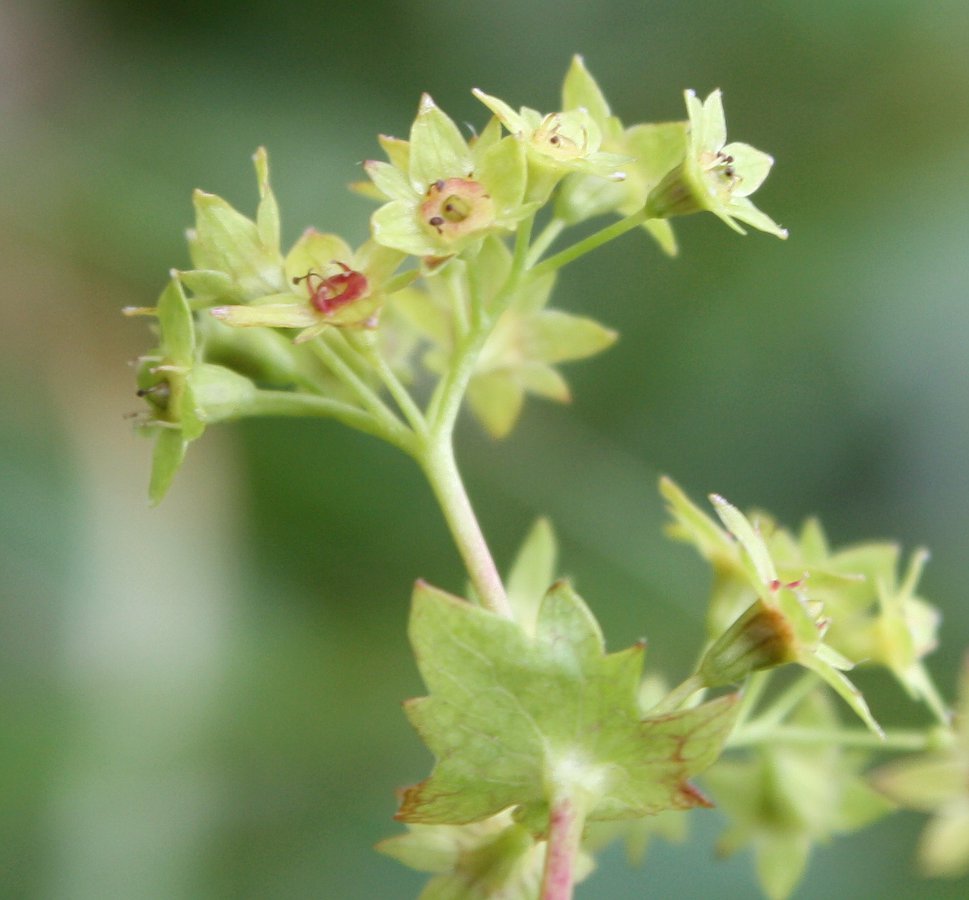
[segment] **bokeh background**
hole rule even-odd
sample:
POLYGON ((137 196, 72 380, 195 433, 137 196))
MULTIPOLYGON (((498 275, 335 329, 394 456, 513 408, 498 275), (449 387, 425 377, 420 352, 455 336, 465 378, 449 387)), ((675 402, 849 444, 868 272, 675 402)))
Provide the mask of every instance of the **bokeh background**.
MULTIPOLYGON (((671 262, 643 237, 630 236, 566 271, 557 302, 620 329, 622 342, 602 358, 570 369, 576 402, 568 410, 531 403, 517 432, 497 446, 467 421, 459 449, 483 523, 504 566, 535 515, 550 514, 561 538, 563 567, 599 613, 613 649, 647 636, 652 664, 678 680, 694 651, 708 575, 688 549, 664 543, 656 477, 668 472, 697 497, 716 489, 741 506, 762 505, 792 525, 817 512, 837 544, 878 536, 933 548, 922 591, 944 610, 943 643, 931 666, 949 694, 969 636, 966 596, 969 520, 969 252, 969 6, 962 0, 925 4, 901 0, 680 2, 633 0, 339 2, 43 0, 0 5, 0 896, 23 898, 409 898, 423 880, 370 848, 393 832, 394 789, 423 777, 430 762, 398 706, 422 690, 404 638, 409 586, 416 575, 458 591, 463 577, 441 520, 413 466, 386 447, 325 422, 252 421, 208 430, 159 510, 145 506, 150 447, 124 417, 138 407, 128 362, 150 345, 144 322, 121 319, 119 306, 153 303, 170 267, 188 264, 182 230, 191 223, 190 189, 201 185, 252 213, 256 198, 249 154, 266 144, 289 242, 309 223, 362 239, 371 206, 345 191, 383 132, 404 135, 424 89, 458 121, 484 122, 470 87, 550 110, 572 52, 581 52, 625 121, 683 117, 682 88, 724 89, 731 136, 771 151, 779 161, 757 202, 792 232, 786 244, 759 234, 740 239, 710 216, 680 221, 681 256, 671 262)), ((904 814, 817 852, 797 898, 964 898, 969 882, 921 882, 912 873, 920 817, 904 814)), ((697 817, 694 845, 653 847, 645 869, 629 869, 615 848, 579 896, 756 896, 750 858, 713 861, 717 813, 697 817)), ((897 690, 871 682, 876 715, 919 722, 897 690)))

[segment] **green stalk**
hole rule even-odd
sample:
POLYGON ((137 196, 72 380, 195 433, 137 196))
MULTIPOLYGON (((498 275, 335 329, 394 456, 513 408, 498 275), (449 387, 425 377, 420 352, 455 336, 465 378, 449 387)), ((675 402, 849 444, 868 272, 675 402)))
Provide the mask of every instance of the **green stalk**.
POLYGON ((415 434, 422 436, 426 435, 427 424, 423 414, 407 389, 400 381, 380 352, 375 331, 366 329, 344 337, 348 344, 369 362, 385 386, 415 434))
POLYGON ((307 393, 269 390, 260 390, 246 404, 246 415, 254 415, 333 418, 355 429, 383 439, 398 447, 410 455, 414 455, 416 448, 413 434, 399 423, 391 425, 358 408, 336 400, 307 393))
POLYGON ((405 428, 399 419, 370 386, 366 384, 336 350, 327 343, 324 335, 308 343, 312 350, 320 360, 357 398, 365 409, 390 433, 405 428))
POLYGON ((884 738, 871 732, 858 729, 828 728, 816 728, 797 726, 774 725, 762 727, 757 722, 733 732, 726 746, 730 749, 765 744, 788 744, 809 746, 818 744, 867 749, 872 751, 893 752, 901 751, 920 752, 938 748, 938 737, 932 733, 902 730, 886 734, 884 738))
POLYGON ((417 457, 438 501, 477 594, 483 606, 500 616, 511 619, 512 613, 503 584, 472 507, 455 461, 450 434, 432 440, 417 457))
POLYGON ((651 217, 645 208, 611 225, 606 227, 536 265, 529 271, 532 277, 537 278, 562 267, 640 225, 651 217))

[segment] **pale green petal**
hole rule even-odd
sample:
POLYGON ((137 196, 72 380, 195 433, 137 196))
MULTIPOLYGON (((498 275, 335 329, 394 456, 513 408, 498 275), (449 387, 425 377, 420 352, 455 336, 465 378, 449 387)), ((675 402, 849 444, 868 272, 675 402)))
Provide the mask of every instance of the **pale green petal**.
POLYGON ((180 429, 160 428, 155 444, 149 488, 149 501, 152 506, 157 505, 166 494, 177 471, 183 462, 188 442, 184 439, 180 429))
POLYGON ((213 307, 210 312, 213 316, 228 325, 236 327, 269 327, 304 328, 314 324, 319 320, 319 314, 315 313, 308 303, 270 303, 258 305, 246 305, 213 307))
POLYGON ((292 287, 293 291, 306 297, 305 288, 293 284, 293 278, 301 278, 311 271, 323 275, 326 268, 337 262, 349 264, 353 256, 353 251, 345 241, 337 235, 320 232, 310 228, 305 230, 289 252, 285 260, 285 270, 287 281, 292 287))
POLYGON ((195 351, 194 325, 190 308, 179 281, 172 277, 160 295, 157 310, 162 339, 162 351, 167 359, 179 366, 189 366, 194 363, 195 351))
POLYGON ((719 495, 712 494, 709 498, 722 522, 745 549, 763 585, 770 585, 777 581, 777 573, 763 537, 740 511, 719 495))
POLYGON ((280 222, 278 205, 269 183, 268 155, 265 147, 260 147, 256 152, 253 158, 256 170, 259 187, 260 201, 257 211, 256 224, 260 239, 264 246, 270 248, 278 248, 280 244, 280 222))
POLYGON ((357 250, 350 259, 350 267, 365 274, 370 284, 370 291, 378 290, 394 273, 405 257, 403 253, 368 239, 357 250))
POLYGON ((720 150, 726 142, 726 127, 721 90, 715 89, 704 102, 702 109, 702 142, 699 147, 715 153, 720 150))
MULTIPOLYGON (((733 230, 742 235, 748 234, 735 220, 734 215, 734 209, 729 209, 724 205, 716 203, 707 207, 712 212, 733 230)), ((737 203, 744 202, 749 202, 742 198, 737 198, 737 203)), ((752 211, 756 213, 760 212, 751 206, 752 211)))
POLYGON ((598 84, 585 67, 583 58, 579 55, 575 55, 565 78, 562 90, 562 110, 584 108, 598 125, 604 130, 611 115, 609 105, 598 84))
POLYGON ((411 287, 394 294, 390 302, 395 310, 399 312, 407 322, 423 336, 436 345, 442 347, 450 347, 452 343, 452 319, 446 308, 435 302, 433 298, 421 290, 411 287))
POLYGON ((417 192, 422 194, 430 184, 440 179, 457 178, 466 178, 472 167, 471 155, 466 142, 454 122, 435 105, 431 97, 425 93, 422 98, 417 116, 411 128, 410 141, 410 176, 412 185, 417 192))
POLYGON ((185 288, 192 292, 194 300, 206 299, 210 301, 217 300, 242 300, 231 277, 225 272, 214 270, 195 269, 175 272, 175 275, 185 288))
POLYGON ((517 377, 523 386, 529 393, 544 397, 555 401, 565 403, 571 401, 571 393, 567 383, 561 374, 555 369, 540 362, 527 362, 516 370, 517 377))
POLYGON ((409 180, 402 170, 390 164, 376 160, 369 160, 364 165, 364 170, 384 199, 405 201, 414 200, 416 196, 415 191, 409 180))
POLYGON ((585 358, 603 350, 615 342, 618 333, 589 318, 576 316, 557 310, 547 310, 525 320, 523 327, 524 354, 527 359, 553 363, 585 358))
POLYGON ((377 242, 411 255, 420 256, 434 255, 439 252, 439 247, 433 243, 418 223, 415 206, 399 201, 391 201, 374 212, 371 218, 372 235, 377 242))
POLYGON ((798 659, 800 664, 814 671, 824 679, 842 698, 862 720, 870 730, 880 738, 884 738, 884 732, 873 716, 862 694, 841 671, 822 661, 812 654, 808 654, 798 659))
POLYGON ((491 110, 509 132, 514 135, 518 135, 527 129, 526 123, 516 111, 501 99, 487 94, 479 89, 474 88, 471 93, 487 107, 491 110))
POLYGON ((550 521, 541 517, 534 524, 524 541, 513 563, 506 582, 508 598, 517 620, 529 634, 534 635, 536 618, 543 597, 555 578, 557 547, 555 536, 550 521))
POLYGON ((527 182, 527 167, 524 147, 521 142, 512 137, 506 137, 483 154, 479 170, 475 174, 477 180, 486 187, 494 203, 499 216, 515 213, 521 207, 527 182))
POLYGON ((745 143, 731 143, 724 147, 722 152, 726 155, 733 157, 732 166, 739 179, 731 190, 733 197, 746 197, 755 192, 761 185, 769 173, 774 161, 773 157, 745 143))
POLYGON ((967 767, 965 763, 951 755, 933 754, 892 762, 876 771, 873 777, 873 784, 894 801, 908 808, 929 813, 936 811, 966 791, 967 767))
POLYGON ((920 840, 919 847, 919 863, 924 873, 931 877, 959 877, 969 872, 969 799, 963 796, 955 801, 943 814, 929 822, 920 840))
POLYGON ((511 430, 519 417, 524 403, 524 388, 512 375, 504 370, 473 376, 468 388, 468 402, 472 411, 493 438, 504 438, 511 430))
POLYGON ((392 165, 401 171, 405 173, 409 172, 410 164, 410 146, 408 141, 398 138, 385 135, 378 135, 378 142, 392 165))
POLYGON ((729 224, 736 230, 745 233, 743 230, 728 220, 729 216, 735 218, 762 231, 772 234, 784 240, 788 237, 788 231, 777 224, 771 218, 754 206, 752 202, 745 197, 734 196, 725 206, 723 214, 717 209, 713 210, 718 216, 729 224))
POLYGON ((688 115, 688 135, 693 154, 698 155, 700 151, 707 149, 704 140, 704 106, 691 88, 684 92, 688 115))
POLYGON ((811 847, 811 837, 804 832, 787 832, 778 830, 770 834, 762 833, 760 839, 756 844, 756 854, 758 878, 765 893, 770 900, 786 900, 802 878, 809 858, 811 847))
POLYGON ((668 220, 655 219, 644 222, 642 227, 652 235, 659 245, 663 252, 672 257, 678 255, 678 245, 671 225, 668 220))

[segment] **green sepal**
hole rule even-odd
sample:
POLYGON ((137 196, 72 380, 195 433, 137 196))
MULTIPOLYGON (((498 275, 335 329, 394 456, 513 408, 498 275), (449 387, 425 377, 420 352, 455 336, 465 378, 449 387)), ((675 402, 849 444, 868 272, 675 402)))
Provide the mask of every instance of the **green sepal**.
POLYGON ((557 551, 557 542, 550 520, 540 517, 533 525, 519 549, 506 580, 506 588, 510 606, 519 625, 530 635, 534 635, 538 613, 543 597, 555 578, 557 551))
POLYGON ((586 358, 607 349, 617 340, 618 333, 589 318, 577 316, 558 310, 547 310, 526 320, 523 330, 524 352, 527 358, 550 364, 586 358))
POLYGON ((480 157, 480 164, 475 173, 478 179, 489 186, 491 196, 499 213, 512 212, 521 207, 523 203, 528 176, 525 152, 521 142, 511 137, 506 137, 489 147, 480 157))
POLYGON ((500 439, 506 437, 514 427, 522 412, 525 396, 525 388, 513 374, 505 369, 476 375, 470 382, 467 391, 467 399, 470 410, 493 438, 500 439))
POLYGON ((596 80, 587 70, 581 55, 575 55, 564 80, 562 90, 562 110, 569 110, 581 108, 586 109, 593 120, 601 127, 612 117, 610 107, 596 80))
POLYGON ((439 179, 466 178, 473 167, 471 155, 466 142, 454 122, 437 107, 429 95, 423 94, 410 134, 409 169, 413 188, 422 193, 429 185, 439 179))
POLYGON ((194 362, 196 346, 192 313, 179 281, 175 278, 170 278, 158 301, 157 313, 163 344, 163 352, 168 363, 180 366, 189 366, 194 362))
MULTIPOLYGON (((196 189, 193 198, 196 214, 196 227, 189 235, 189 248, 194 269, 223 271, 234 283, 237 292, 244 300, 283 290, 282 257, 278 245, 265 245, 263 235, 256 223, 239 213, 221 197, 196 189)), ((271 217, 268 213, 264 223, 264 231, 272 231, 271 217)))
POLYGON ((159 427, 154 447, 149 487, 149 501, 152 506, 156 506, 163 499, 184 459, 188 441, 184 438, 180 429, 159 427))
POLYGON ((260 196, 260 202, 257 208, 256 222, 258 235, 262 246, 266 248, 278 248, 280 244, 280 218, 278 204, 269 182, 268 154, 264 147, 259 147, 253 158, 256 171, 260 196))

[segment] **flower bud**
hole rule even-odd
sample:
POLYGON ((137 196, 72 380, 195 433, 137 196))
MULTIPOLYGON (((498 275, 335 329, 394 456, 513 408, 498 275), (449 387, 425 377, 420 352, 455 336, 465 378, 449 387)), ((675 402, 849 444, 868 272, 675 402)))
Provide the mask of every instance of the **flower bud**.
POLYGON ((796 660, 798 643, 792 624, 781 609, 758 598, 708 649, 701 662, 698 671, 707 687, 716 687, 740 682, 753 671, 776 667, 796 660))

